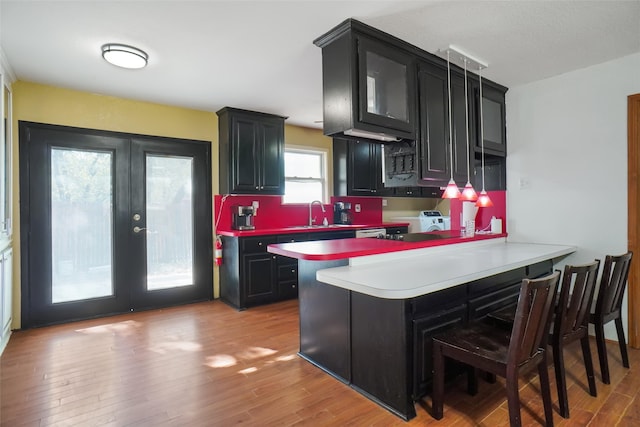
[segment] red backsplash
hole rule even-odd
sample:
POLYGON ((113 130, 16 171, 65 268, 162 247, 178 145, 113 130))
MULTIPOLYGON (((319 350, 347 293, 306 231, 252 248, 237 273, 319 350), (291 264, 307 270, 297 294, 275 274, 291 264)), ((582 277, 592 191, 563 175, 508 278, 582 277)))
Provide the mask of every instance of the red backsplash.
MULTIPOLYGON (((254 219, 255 229, 277 228, 289 226, 304 225, 308 224, 308 204, 282 204, 282 196, 248 195, 214 195, 214 226, 222 230, 231 230, 231 207, 237 205, 250 206, 254 200, 260 204, 254 219)), ((324 216, 329 223, 333 224, 333 202, 340 201, 352 203, 353 224, 382 223, 382 203, 380 197, 331 197, 331 203, 323 205, 326 213, 322 213, 319 206, 314 205, 312 213, 316 220, 315 224, 321 224, 324 216), (361 212, 355 212, 355 204, 360 204, 361 212)))
MULTIPOLYGON (((478 212, 475 219, 476 223, 475 226, 477 230, 484 230, 486 227, 489 231, 492 216, 502 220, 503 224, 503 232, 506 233, 506 191, 486 191, 493 203, 492 207, 479 208, 478 212)), ((460 224, 460 220, 462 208, 462 201, 458 199, 452 199, 450 204, 451 222, 451 228, 454 230, 458 230, 461 228, 460 224)))

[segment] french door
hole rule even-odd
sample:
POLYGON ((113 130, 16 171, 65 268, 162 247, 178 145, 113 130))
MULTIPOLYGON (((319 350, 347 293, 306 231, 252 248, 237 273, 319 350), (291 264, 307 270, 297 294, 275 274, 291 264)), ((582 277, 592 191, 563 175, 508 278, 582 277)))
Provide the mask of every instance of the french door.
POLYGON ((210 144, 202 141, 180 140, 21 122, 20 128, 22 327, 30 327, 208 299, 212 297, 212 257, 210 144))

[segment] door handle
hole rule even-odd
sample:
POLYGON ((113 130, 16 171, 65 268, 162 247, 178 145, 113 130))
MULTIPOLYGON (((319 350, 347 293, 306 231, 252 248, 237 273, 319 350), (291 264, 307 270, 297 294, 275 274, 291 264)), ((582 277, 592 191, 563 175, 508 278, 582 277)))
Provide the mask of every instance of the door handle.
POLYGON ((133 229, 134 233, 139 233, 144 230, 147 230, 146 226, 145 228, 140 228, 142 227, 135 226, 133 229))

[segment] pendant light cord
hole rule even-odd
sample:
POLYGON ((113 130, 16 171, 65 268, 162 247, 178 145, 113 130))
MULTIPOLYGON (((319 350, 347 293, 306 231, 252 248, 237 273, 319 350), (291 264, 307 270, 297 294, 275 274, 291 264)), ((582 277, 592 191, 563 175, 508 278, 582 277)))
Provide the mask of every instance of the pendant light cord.
POLYGON ((480 127, 481 149, 481 158, 482 180, 482 191, 485 192, 485 168, 484 145, 483 118, 483 104, 482 81, 482 67, 479 67, 478 76, 479 74, 479 92, 480 114, 480 127))
POLYGON ((452 131, 452 116, 451 93, 451 84, 450 61, 450 52, 451 51, 447 50, 447 66, 448 88, 448 104, 449 126, 449 135, 450 157, 450 177, 453 181, 453 154, 452 131))
POLYGON ((470 155, 469 132, 469 128, 468 105, 468 92, 467 69, 467 62, 468 62, 467 58, 463 58, 464 66, 464 73, 465 95, 465 121, 466 139, 467 161, 467 182, 470 183, 470 155))

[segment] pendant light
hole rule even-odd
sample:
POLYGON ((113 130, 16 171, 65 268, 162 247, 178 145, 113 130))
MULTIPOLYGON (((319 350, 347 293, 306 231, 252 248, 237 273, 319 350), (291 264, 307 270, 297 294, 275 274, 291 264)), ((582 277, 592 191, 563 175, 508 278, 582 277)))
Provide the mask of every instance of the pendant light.
POLYGON ((470 182, 470 155, 469 132, 468 102, 468 91, 467 68, 468 59, 465 57, 463 57, 464 69, 464 77, 465 99, 465 119, 466 141, 467 167, 467 181, 460 198, 461 200, 466 201, 475 202, 478 198, 477 194, 470 182))
POLYGON ((485 160, 484 149, 483 106, 482 83, 482 75, 481 71, 483 67, 479 66, 478 70, 479 80, 479 90, 480 124, 481 155, 482 188, 482 189, 476 203, 476 207, 489 207, 493 206, 493 203, 485 190, 485 160))
POLYGON ((448 99, 449 130, 450 165, 450 180, 443 193, 442 198, 445 199, 458 199, 460 196, 460 192, 453 178, 453 153, 452 130, 452 116, 451 93, 451 83, 450 60, 450 52, 447 48, 447 55, 448 99))

